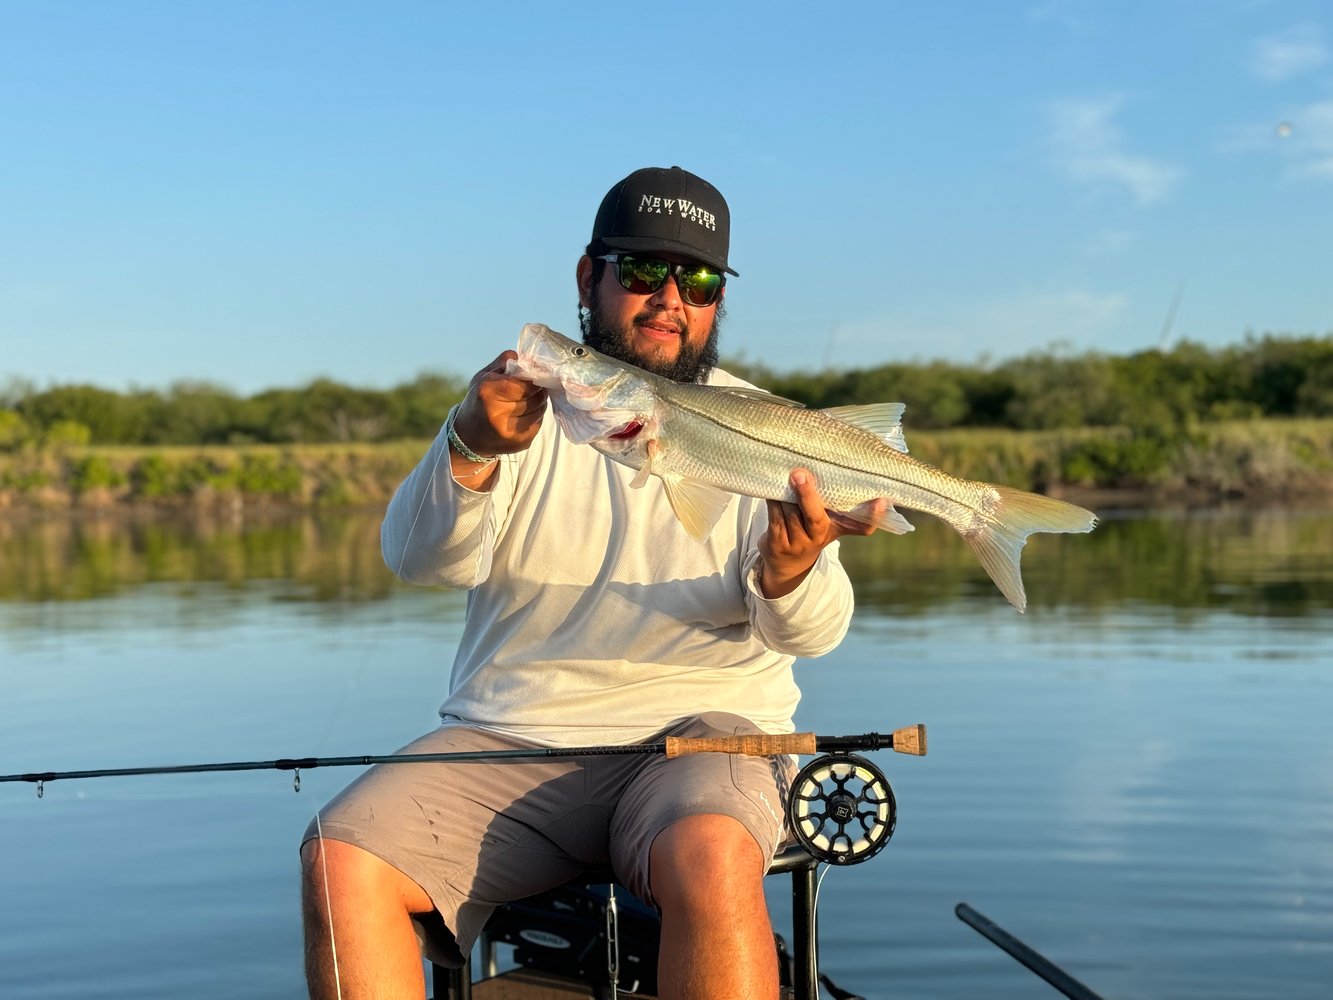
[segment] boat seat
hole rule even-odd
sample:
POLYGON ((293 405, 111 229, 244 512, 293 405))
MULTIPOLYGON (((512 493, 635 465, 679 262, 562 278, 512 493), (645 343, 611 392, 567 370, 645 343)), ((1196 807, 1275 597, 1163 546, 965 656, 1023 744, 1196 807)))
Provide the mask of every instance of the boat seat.
MULTIPOLYGON (((767 875, 791 874, 792 879, 792 911, 793 943, 792 994, 796 1000, 817 1000, 818 994, 814 906, 816 884, 815 871, 819 862, 798 844, 791 844, 778 852, 769 867, 767 875)), ((470 956, 461 969, 452 969, 432 964, 432 994, 435 1000, 472 1000, 472 972, 470 956)), ((620 885, 609 868, 591 869, 566 885, 573 886, 620 885)), ((493 948, 484 932, 481 940, 483 972, 493 976, 493 948)))

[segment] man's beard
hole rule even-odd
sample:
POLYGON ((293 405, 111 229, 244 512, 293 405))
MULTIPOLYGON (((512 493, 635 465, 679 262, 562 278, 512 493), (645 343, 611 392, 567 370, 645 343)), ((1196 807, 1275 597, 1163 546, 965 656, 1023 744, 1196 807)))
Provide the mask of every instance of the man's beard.
MULTIPOLYGON (((687 342, 683 334, 679 352, 673 360, 666 362, 641 357, 633 351, 633 328, 615 327, 608 324, 601 309, 599 297, 594 289, 591 307, 579 316, 584 342, 596 351, 673 381, 684 383, 704 383, 719 360, 718 347, 719 330, 724 311, 722 304, 718 304, 708 336, 703 344, 696 348, 687 342)), ((634 323, 654 319, 655 312, 646 309, 634 318, 634 323)))

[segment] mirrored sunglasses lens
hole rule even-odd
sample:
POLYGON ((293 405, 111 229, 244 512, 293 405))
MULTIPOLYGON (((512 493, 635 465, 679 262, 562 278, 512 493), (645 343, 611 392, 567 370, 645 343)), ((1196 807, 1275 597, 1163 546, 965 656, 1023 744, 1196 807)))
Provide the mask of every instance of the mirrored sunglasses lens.
POLYGON ((668 273, 668 265, 663 261, 625 255, 620 258, 618 265, 618 276, 623 287, 634 294, 649 294, 661 288, 665 281, 668 273))
POLYGON ((681 273, 679 283, 682 297, 692 305, 709 305, 714 301, 722 286, 722 275, 707 268, 695 268, 681 273))

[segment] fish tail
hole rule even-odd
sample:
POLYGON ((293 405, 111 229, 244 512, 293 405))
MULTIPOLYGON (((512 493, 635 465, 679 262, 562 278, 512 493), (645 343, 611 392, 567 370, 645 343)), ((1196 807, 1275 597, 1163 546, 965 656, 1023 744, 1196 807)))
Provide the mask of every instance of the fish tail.
POLYGON ((978 518, 976 528, 962 532, 963 538, 976 555, 990 577, 1011 604, 1021 612, 1026 609, 1026 597, 1020 571, 1021 550, 1030 534, 1039 532, 1058 533, 1079 533, 1091 531, 1096 523, 1096 516, 1081 507, 1048 497, 1003 486, 991 486, 997 497, 984 519, 978 518))

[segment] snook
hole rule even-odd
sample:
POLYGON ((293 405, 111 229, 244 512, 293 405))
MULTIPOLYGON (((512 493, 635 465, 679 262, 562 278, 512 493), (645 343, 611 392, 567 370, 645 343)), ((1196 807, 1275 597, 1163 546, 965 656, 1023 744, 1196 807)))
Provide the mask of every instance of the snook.
POLYGON ((900 534, 913 528, 894 507, 922 510, 949 523, 972 549, 996 585, 1020 612, 1027 605, 1018 562, 1027 535, 1036 532, 1088 532, 1097 523, 1093 513, 1068 503, 1008 487, 959 479, 907 455, 900 422, 904 405, 896 403, 814 410, 759 390, 676 383, 612 359, 539 324, 527 324, 520 335, 518 360, 510 361, 506 372, 546 387, 561 429, 572 442, 589 444, 615 461, 640 471, 632 485, 642 487, 651 474, 662 480, 673 510, 692 536, 702 539, 711 531, 733 494, 794 502, 788 478, 793 467, 805 467, 813 474, 827 509, 834 515, 900 534), (887 510, 876 519, 872 508, 879 497, 888 500, 887 510))

